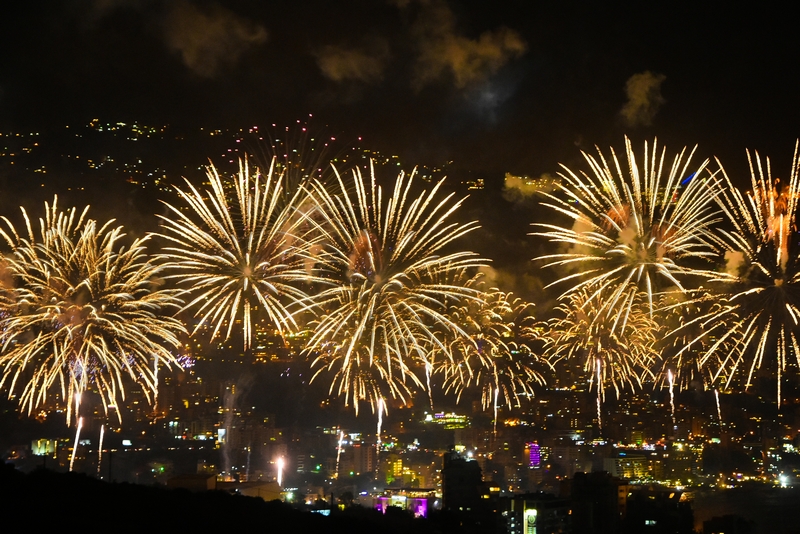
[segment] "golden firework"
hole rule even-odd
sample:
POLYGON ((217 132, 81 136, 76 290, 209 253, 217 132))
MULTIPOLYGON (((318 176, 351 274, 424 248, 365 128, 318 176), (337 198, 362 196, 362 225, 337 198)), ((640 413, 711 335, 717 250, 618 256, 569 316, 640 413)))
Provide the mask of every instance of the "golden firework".
POLYGON ((694 150, 686 156, 686 148, 668 163, 665 148, 659 152, 656 142, 645 144, 643 158, 637 159, 630 141, 626 138, 625 169, 613 149, 608 160, 599 149, 597 157, 583 153, 591 171, 576 173, 564 166, 558 193, 546 193, 549 200, 543 204, 571 220, 570 226, 534 224, 543 230, 532 234, 548 238, 550 242, 564 247, 563 251, 538 257, 549 266, 568 270, 555 284, 573 282, 565 294, 589 288, 588 298, 603 294, 606 307, 622 311, 620 303, 637 299, 631 292, 644 291, 652 313, 655 293, 669 289, 683 291, 687 279, 715 276, 703 266, 715 256, 715 238, 712 227, 719 217, 714 210, 714 199, 719 193, 717 178, 706 172, 707 160, 694 167, 691 163, 694 150))
POLYGON ((245 351, 249 348, 252 338, 253 313, 261 309, 274 325, 283 332, 297 328, 290 306, 307 297, 302 287, 313 280, 307 271, 306 249, 310 246, 305 223, 302 188, 285 192, 283 174, 275 172, 274 162, 265 176, 257 169, 251 169, 246 161, 240 161, 238 174, 231 180, 224 179, 213 165, 208 167, 207 176, 210 190, 200 191, 187 180, 186 190, 176 189, 187 210, 166 203, 170 216, 162 216, 162 237, 170 242, 160 256, 168 271, 167 278, 176 280, 190 296, 184 309, 192 310, 199 320, 192 333, 206 327, 211 328, 211 338, 224 335, 228 340, 237 321, 241 321, 245 351))
POLYGON ((331 392, 341 396, 357 410, 359 402, 366 401, 375 409, 377 401, 390 396, 404 402, 414 388, 422 386, 421 375, 430 371, 430 360, 434 351, 450 352, 438 336, 441 331, 465 333, 447 314, 448 307, 455 303, 480 298, 480 292, 463 283, 465 272, 484 264, 474 253, 463 251, 445 252, 445 248, 476 228, 476 223, 459 224, 451 219, 463 201, 441 193, 442 181, 417 195, 413 194, 414 175, 399 174, 387 196, 377 183, 373 168, 367 179, 357 168, 348 181, 337 173, 337 182, 330 188, 319 181, 312 182, 309 192, 318 209, 313 219, 322 238, 316 256, 318 275, 333 284, 308 300, 307 307, 319 313, 307 349, 317 370, 315 378, 323 373, 332 374, 331 392))
POLYGON ((177 365, 178 336, 186 331, 179 321, 164 314, 180 307, 175 292, 161 288, 154 281, 160 270, 146 255, 147 238, 136 239, 127 249, 120 243, 124 236, 122 227, 112 227, 113 220, 101 226, 86 217, 88 208, 79 214, 75 209, 59 212, 56 200, 45 206, 45 218, 39 220, 40 231, 37 235, 24 208, 25 233, 20 235, 8 219, 2 218, 8 228, 0 231, 12 251, 6 259, 6 273, 14 285, 6 291, 11 294, 4 304, 0 328, 2 343, 0 386, 7 385, 11 396, 17 394, 21 407, 29 413, 43 405, 54 390, 59 391, 67 410, 67 423, 81 393, 90 389, 97 391, 106 411, 125 397, 126 382, 139 383, 148 399, 157 392, 157 369, 159 365, 177 365))

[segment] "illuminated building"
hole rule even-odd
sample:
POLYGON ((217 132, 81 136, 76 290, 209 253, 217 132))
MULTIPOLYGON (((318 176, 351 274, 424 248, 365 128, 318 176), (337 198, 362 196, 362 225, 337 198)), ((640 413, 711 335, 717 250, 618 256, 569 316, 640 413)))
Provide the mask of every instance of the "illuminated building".
POLYGON ((642 454, 632 454, 625 452, 619 452, 616 457, 608 458, 604 458, 604 470, 614 476, 632 480, 642 480, 653 474, 650 471, 650 461, 642 454))
POLYGON ((509 534, 563 534, 572 532, 572 512, 569 502, 551 495, 542 493, 520 494, 501 501, 502 516, 509 534))
POLYGON ((535 442, 530 442, 526 444, 525 454, 528 461, 528 467, 539 467, 541 463, 541 453, 539 444, 535 442))
POLYGON ((423 422, 428 424, 433 423, 443 426, 447 430, 451 430, 468 428, 470 425, 470 420, 468 416, 454 413, 445 413, 443 412, 432 414, 426 412, 424 421, 423 422))
POLYGON ((388 489, 384 491, 384 494, 376 498, 374 508, 385 514, 388 506, 394 506, 402 509, 411 511, 416 517, 427 517, 430 510, 439 509, 441 504, 441 499, 436 493, 435 489, 417 489, 402 488, 398 489, 388 489))

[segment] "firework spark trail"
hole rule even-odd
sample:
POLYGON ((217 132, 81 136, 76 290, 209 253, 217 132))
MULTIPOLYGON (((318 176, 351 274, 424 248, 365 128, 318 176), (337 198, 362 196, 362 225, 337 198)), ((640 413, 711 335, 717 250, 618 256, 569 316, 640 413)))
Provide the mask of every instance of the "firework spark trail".
POLYGON ((600 358, 596 358, 596 369, 597 391, 596 404, 598 425, 599 437, 602 437, 603 428, 602 421, 602 411, 601 407, 602 403, 602 389, 600 385, 602 380, 602 364, 600 358))
POLYGON ((405 403, 413 388, 425 388, 423 376, 435 348, 447 358, 452 357, 438 336, 443 331, 465 334, 446 314, 448 303, 479 298, 479 292, 458 282, 464 279, 463 272, 485 264, 474 253, 462 251, 443 253, 442 249, 478 227, 475 223, 459 224, 450 220, 463 201, 440 195, 441 181, 417 196, 413 195, 414 175, 399 174, 387 196, 377 183, 373 168, 367 180, 357 168, 348 182, 336 173, 337 185, 328 186, 318 181, 312 182, 309 192, 317 208, 311 219, 322 236, 316 262, 322 278, 335 283, 308 300, 306 308, 320 313, 305 352, 314 358, 312 365, 317 368, 313 380, 323 373, 332 374, 330 390, 341 396, 358 411, 359 402, 366 401, 374 412, 379 399, 395 398, 405 403))
POLYGON ((277 461, 277 483, 279 487, 283 488, 283 473, 285 462, 281 456, 277 461))
POLYGON ((700 314, 690 322, 690 326, 698 326, 701 333, 684 346, 684 351, 700 351, 699 364, 713 368, 712 381, 720 380, 725 388, 740 380, 746 390, 751 384, 755 372, 765 366, 776 369, 779 408, 781 404, 780 381, 790 355, 794 352, 796 363, 800 364, 800 346, 797 335, 798 320, 800 316, 800 242, 796 239, 798 202, 800 198, 800 158, 796 145, 789 180, 785 182, 773 178, 768 158, 765 166, 757 152, 753 158, 748 151, 752 191, 745 194, 735 187, 726 173, 722 171, 726 186, 717 201, 733 230, 720 229, 720 240, 726 262, 724 272, 718 273, 706 298, 715 300, 718 304, 708 312, 700 314))
POLYGON ((721 408, 720 406, 719 393, 718 389, 714 389, 716 404, 719 422, 720 422, 720 426, 722 423, 721 408))
POLYGON ((124 235, 121 227, 112 228, 113 220, 101 226, 86 217, 88 208, 79 213, 74 209, 59 212, 56 199, 45 207, 45 218, 39 220, 39 236, 35 233, 27 212, 22 208, 26 232, 21 235, 7 218, 1 218, 6 226, 0 233, 11 248, 11 254, 6 257, 6 273, 14 281, 13 298, 4 304, 0 328, 3 352, 0 358, 0 387, 7 385, 10 396, 19 391, 20 408, 29 413, 45 403, 54 389, 59 390, 66 405, 67 419, 69 425, 79 394, 91 387, 99 393, 105 411, 125 398, 126 382, 138 383, 150 402, 156 386, 151 359, 169 366, 178 364, 175 352, 181 345, 177 337, 186 330, 177 319, 164 315, 180 306, 175 291, 160 288, 154 283, 161 271, 146 255, 147 238, 135 239, 128 248, 120 245, 124 235))
POLYGON ((155 417, 157 417, 158 409, 158 385, 159 377, 158 379, 159 362, 159 358, 153 358, 153 413, 155 417))
POLYGON ((385 402, 383 398, 378 400, 377 411, 377 421, 376 438, 378 446, 378 449, 380 449, 383 419, 383 415, 385 408, 385 402))
POLYGON ((379 457, 381 446, 381 439, 383 420, 383 414, 385 410, 385 400, 381 397, 378 401, 377 410, 377 419, 376 442, 376 476, 377 478, 379 467, 379 457))
POLYGON ((717 177, 705 175, 707 160, 694 168, 690 166, 694 150, 686 158, 686 148, 666 166, 666 149, 658 153, 656 141, 651 148, 645 143, 643 160, 637 160, 630 142, 626 137, 627 172, 623 172, 621 163, 612 148, 609 161, 598 148, 598 157, 583 153, 591 171, 577 174, 563 165, 558 194, 545 193, 549 200, 544 205, 573 221, 572 227, 535 223, 542 230, 533 234, 548 238, 550 242, 569 247, 567 251, 538 257, 548 266, 574 270, 553 284, 571 283, 565 294, 588 288, 591 298, 604 294, 606 308, 625 313, 620 304, 630 299, 631 292, 645 292, 652 313, 655 292, 661 287, 684 291, 682 280, 689 276, 713 277, 715 272, 687 268, 684 261, 698 258, 710 260, 715 253, 712 226, 717 220, 717 212, 713 212, 713 202, 719 191, 717 177))
POLYGON ((434 412, 433 389, 431 383, 431 377, 434 371, 434 366, 432 362, 428 359, 426 359, 425 364, 425 373, 426 389, 428 393, 428 399, 430 408, 432 412, 434 412))
POLYGON ((101 473, 102 463, 103 449, 104 435, 104 431, 105 425, 101 425, 99 441, 98 452, 97 475, 98 478, 102 478, 101 473))
POLYGON ((230 337, 238 319, 242 322, 245 351, 252 343, 253 315, 261 309, 279 331, 289 331, 297 327, 289 306, 307 297, 299 285, 318 281, 306 272, 307 250, 313 246, 302 214, 304 195, 300 187, 293 192, 285 192, 283 175, 275 171, 274 162, 266 175, 248 165, 247 160, 241 161, 238 175, 230 183, 221 177, 213 165, 207 168, 207 177, 212 190, 200 191, 187 180, 187 190, 175 188, 188 211, 166 203, 171 216, 162 216, 162 237, 171 243, 160 256, 170 273, 167 277, 185 285, 191 299, 183 309, 192 309, 199 320, 192 334, 206 327, 211 328, 211 339, 219 336, 230 337), (229 200, 229 184, 236 198, 229 200))

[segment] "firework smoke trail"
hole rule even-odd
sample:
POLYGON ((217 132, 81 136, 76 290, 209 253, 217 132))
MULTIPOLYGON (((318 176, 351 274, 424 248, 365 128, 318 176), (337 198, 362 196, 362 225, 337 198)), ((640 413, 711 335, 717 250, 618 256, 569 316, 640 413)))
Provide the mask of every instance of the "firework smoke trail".
POLYGON ((104 431, 105 425, 101 425, 99 442, 98 451, 97 476, 98 478, 102 478, 101 476, 102 460, 103 453, 104 431))
POLYGON ((339 395, 358 412, 359 402, 367 402, 374 412, 380 399, 395 398, 405 403, 413 388, 425 388, 423 376, 431 353, 436 349, 446 358, 453 357, 438 337, 442 331, 465 334, 446 314, 448 303, 479 298, 479 292, 456 282, 465 279, 463 272, 484 264, 474 253, 462 251, 443 253, 442 249, 478 227, 475 223, 459 224, 449 220, 464 201, 453 201, 453 194, 440 198, 441 181, 417 196, 413 194, 414 176, 401 173, 395 180, 389 196, 377 183, 373 168, 367 180, 357 168, 348 181, 336 173, 338 186, 326 186, 318 181, 312 181, 309 193, 317 209, 311 219, 322 237, 316 260, 322 278, 336 283, 308 300, 306 308, 319 314, 305 352, 314 356, 315 380, 323 373, 332 375, 330 391, 339 395))
POLYGON ((545 193, 549 200, 544 205, 569 218, 573 227, 548 224, 533 224, 543 230, 532 234, 548 238, 552 242, 569 248, 565 251, 539 257, 546 265, 572 271, 553 284, 574 284, 564 292, 569 294, 588 287, 591 298, 603 293, 607 309, 625 313, 620 304, 633 293, 645 292, 652 314, 654 294, 662 286, 683 291, 682 279, 691 276, 713 277, 715 272, 691 269, 683 265, 687 259, 712 259, 715 252, 712 228, 717 216, 713 209, 713 202, 719 191, 717 178, 704 176, 708 161, 690 168, 693 151, 685 158, 686 148, 668 164, 665 149, 658 153, 656 140, 651 147, 645 142, 643 159, 637 160, 629 140, 626 136, 627 173, 612 148, 609 161, 598 148, 598 157, 583 153, 591 171, 578 174, 562 165, 561 182, 558 193, 545 193))
POLYGON ((800 345, 797 334, 800 317, 800 241, 796 238, 798 207, 800 196, 800 159, 796 145, 788 182, 773 178, 769 159, 763 164, 757 152, 753 158, 748 151, 752 192, 743 194, 722 170, 726 186, 718 200, 719 205, 731 225, 733 230, 720 229, 719 234, 726 262, 724 272, 718 273, 706 297, 719 303, 711 311, 697 316, 690 324, 698 326, 702 333, 684 347, 684 351, 702 350, 699 363, 707 367, 715 366, 711 380, 722 382, 724 387, 741 382, 746 390, 750 386, 755 372, 765 366, 776 371, 779 408, 782 400, 780 381, 792 352, 796 363, 800 365, 800 345))
POLYGON ((719 393, 718 389, 714 389, 716 404, 720 426, 722 423, 721 410, 719 397, 719 393))
POLYGON ((298 285, 316 281, 306 271, 306 250, 312 247, 302 213, 304 195, 299 187, 295 192, 285 192, 283 175, 275 171, 275 159, 265 176, 257 169, 251 169, 246 160, 240 161, 239 173, 232 182, 235 199, 229 200, 228 184, 212 165, 207 168, 207 177, 212 190, 200 191, 187 181, 186 190, 175 188, 188 211, 166 203, 171 216, 162 216, 162 236, 172 244, 159 256, 170 272, 168 277, 185 286, 190 298, 184 309, 192 309, 199 320, 192 334, 209 327, 212 339, 220 336, 228 339, 236 322, 241 319, 245 351, 251 346, 253 317, 258 311, 263 311, 278 330, 285 332, 297 327, 289 306, 307 297, 298 285))
POLYGON ((250 459, 251 461, 251 445, 248 445, 247 450, 246 461, 245 480, 249 482, 250 459))
POLYGON ((231 444, 230 445, 231 431, 233 422, 234 410, 234 394, 230 391, 231 387, 227 387, 224 395, 223 402, 223 410, 224 414, 223 418, 222 427, 225 431, 225 439, 221 446, 222 466, 222 473, 226 474, 225 480, 229 480, 232 475, 231 444))
POLYGON ((91 386, 98 391, 105 411, 125 398, 127 381, 139 384, 150 402, 156 386, 151 358, 170 366, 179 364, 173 352, 181 347, 177 336, 186 331, 180 321, 165 315, 180 306, 175 292, 158 287, 154 282, 161 270, 146 255, 147 238, 135 239, 128 248, 120 245, 124 235, 121 227, 112 228, 113 220, 101 226, 86 217, 88 207, 79 214, 75 209, 59 212, 56 199, 45 207, 45 218, 39 220, 40 234, 36 235, 26 211, 22 209, 26 233, 21 235, 7 218, 1 218, 6 227, 0 233, 11 248, 11 254, 5 257, 6 272, 14 281, 13 298, 4 304, 0 328, 3 353, 0 357, 0 387, 8 386, 9 396, 19 391, 20 408, 29 413, 46 402, 53 389, 57 389, 66 403, 67 420, 70 425, 78 395, 91 386))

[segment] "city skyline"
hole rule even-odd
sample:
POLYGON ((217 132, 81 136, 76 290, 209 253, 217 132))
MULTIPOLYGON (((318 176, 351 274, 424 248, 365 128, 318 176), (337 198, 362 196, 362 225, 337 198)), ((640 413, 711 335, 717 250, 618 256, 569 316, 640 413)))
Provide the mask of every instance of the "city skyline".
MULTIPOLYGON (((574 499, 553 504, 553 519, 593 491, 655 483, 704 498, 752 482, 783 487, 799 484, 797 317, 799 163, 797 153, 798 46, 790 39, 789 18, 772 12, 720 12, 709 6, 660 12, 595 5, 538 6, 516 1, 493 7, 440 0, 365 2, 347 5, 201 1, 101 0, 11 7, 0 28, 7 59, 0 68, 0 179, 6 278, 0 296, 5 457, 28 471, 52 455, 60 468, 111 478, 111 457, 122 481, 167 483, 169 476, 191 471, 230 484, 257 480, 282 487, 286 501, 304 492, 325 501, 330 488, 379 507, 407 498, 419 511, 462 499, 521 499, 525 492, 545 491, 574 499)), ((508 514, 509 528, 529 516, 508 514)))

